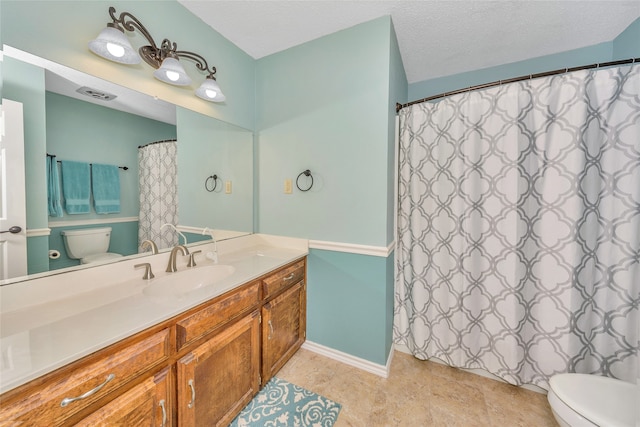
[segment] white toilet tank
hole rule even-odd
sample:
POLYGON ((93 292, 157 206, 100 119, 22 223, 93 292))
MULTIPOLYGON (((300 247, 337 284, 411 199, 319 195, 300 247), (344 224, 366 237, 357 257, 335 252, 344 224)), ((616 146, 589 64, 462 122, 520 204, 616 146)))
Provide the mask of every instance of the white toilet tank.
MULTIPOLYGON (((61 231, 68 256, 73 259, 84 259, 90 257, 90 259, 97 260, 101 254, 107 255, 107 251, 109 246, 111 231, 111 227, 102 227, 98 228, 93 228, 69 230, 61 231)), ((109 254, 111 255, 120 256, 117 254, 109 254)))

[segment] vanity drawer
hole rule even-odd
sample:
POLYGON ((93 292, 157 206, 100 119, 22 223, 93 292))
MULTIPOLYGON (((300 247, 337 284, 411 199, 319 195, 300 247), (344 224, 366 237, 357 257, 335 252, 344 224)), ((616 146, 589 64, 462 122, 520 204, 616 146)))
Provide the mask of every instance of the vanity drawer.
POLYGON ((170 347, 169 330, 165 329, 157 333, 117 351, 106 349, 105 356, 91 359, 89 364, 81 360, 42 383, 37 383, 26 389, 22 397, 9 404, 3 401, 0 419, 0 425, 38 425, 55 426, 60 425, 72 416, 157 364, 169 358, 170 347))
POLYGON ((277 294, 282 290, 304 279, 305 275, 305 261, 302 260, 273 274, 264 279, 263 280, 263 284, 264 298, 266 299, 277 294))
POLYGON ((259 282, 255 282, 247 286, 224 295, 220 299, 177 322, 176 329, 177 349, 180 350, 186 345, 219 327, 241 314, 253 308, 258 305, 260 301, 259 289, 259 282))

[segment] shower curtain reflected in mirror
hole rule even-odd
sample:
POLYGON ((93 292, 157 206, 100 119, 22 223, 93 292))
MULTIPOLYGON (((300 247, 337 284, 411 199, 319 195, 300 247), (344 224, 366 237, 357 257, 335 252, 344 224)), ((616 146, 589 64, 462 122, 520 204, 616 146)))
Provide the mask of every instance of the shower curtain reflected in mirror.
POLYGON ((439 102, 417 104, 400 111, 399 187, 394 340, 422 360, 436 357, 455 367, 484 369, 513 384, 532 384, 548 389, 548 378, 559 372, 593 373, 635 382, 639 373, 640 311, 640 65, 580 71, 451 96, 439 102))
POLYGON ((169 223, 177 226, 178 220, 177 165, 177 144, 175 140, 150 143, 138 148, 140 199, 139 232, 139 252, 143 251, 140 245, 145 240, 151 240, 156 243, 159 249, 172 247, 178 244, 178 234, 170 227, 160 228, 164 224, 169 223))

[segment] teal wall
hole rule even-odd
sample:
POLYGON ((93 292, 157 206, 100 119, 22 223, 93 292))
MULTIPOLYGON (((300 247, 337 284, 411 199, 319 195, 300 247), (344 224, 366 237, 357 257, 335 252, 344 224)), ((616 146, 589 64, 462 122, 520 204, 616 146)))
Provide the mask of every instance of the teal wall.
POLYGON ((611 61, 612 42, 609 42, 570 51, 522 61, 438 78, 410 84, 408 91, 408 97, 409 101, 420 99, 446 92, 481 84, 553 70, 590 64, 598 62, 606 62, 611 61))
POLYGON ((627 59, 640 56, 640 19, 637 19, 618 36, 612 41, 560 53, 497 66, 413 83, 409 85, 408 94, 409 101, 416 100, 445 92, 490 82, 554 70, 617 60, 627 59))
MULTIPOLYGON (((3 43, 53 61, 179 105, 248 129, 253 129, 255 97, 254 90, 255 62, 252 58, 191 13, 176 1, 119 1, 115 0, 69 1, 45 0, 39 1, 1 0, 0 26, 3 43), (203 72, 199 73, 192 62, 185 60, 184 66, 194 81, 190 87, 177 87, 163 83, 152 77, 153 69, 145 63, 127 66, 105 60, 90 52, 87 45, 111 20, 108 13, 109 6, 115 6, 117 14, 126 11, 132 13, 146 26, 158 45, 165 37, 177 43, 179 50, 195 51, 205 57, 209 63, 217 68, 217 80, 228 100, 221 104, 211 103, 197 98, 193 93, 206 76, 203 72)), ((130 39, 133 46, 138 47, 149 44, 137 31, 130 39)))
MULTIPOLYGON (((3 97, 23 103, 24 127, 24 145, 27 230, 48 228, 47 198, 46 189, 46 122, 45 99, 45 77, 42 69, 5 56, 3 60, 3 97)), ((48 247, 48 240, 46 236, 40 236, 27 238, 27 251, 28 263, 27 268, 29 275, 49 270, 48 247)))
MULTIPOLYGON (((407 84, 390 18, 383 17, 258 60, 256 80, 256 118, 258 169, 259 232, 385 248, 393 239, 393 177, 395 126, 395 101, 406 97, 407 84), (314 177, 314 187, 303 193, 295 188, 296 176, 305 169, 310 169, 314 177), (286 178, 294 180, 293 194, 284 194, 283 185, 286 178)), ((372 256, 312 249, 308 260, 308 340, 380 364, 385 365, 391 346, 393 303, 393 256, 372 256)))
MULTIPOLYGON (((387 242, 395 242, 395 233, 396 161, 396 142, 398 131, 396 124, 396 118, 395 103, 407 103, 407 92, 408 86, 405 72, 395 32, 392 27, 390 34, 391 39, 389 52, 390 58, 390 67, 389 90, 390 96, 388 104, 388 130, 387 180, 389 189, 387 193, 387 242)), ((384 325, 385 337, 384 342, 385 354, 389 354, 393 344, 393 320, 395 291, 394 270, 395 251, 385 259, 386 264, 385 269, 386 273, 384 293, 385 306, 384 313, 385 318, 384 325)))
POLYGON ((46 183, 46 115, 45 78, 44 72, 41 68, 4 56, 4 84, 3 97, 23 103, 25 162, 25 176, 27 223, 27 229, 37 229, 46 228, 48 223, 46 183))
POLYGON ((388 297, 385 283, 389 273, 389 263, 386 258, 312 249, 308 257, 307 324, 307 338, 311 341, 381 365, 386 363, 390 346, 388 339, 388 318, 385 314, 388 310, 388 297))
POLYGON ((613 41, 612 52, 612 60, 620 60, 632 58, 640 58, 640 17, 630 25, 613 41))
POLYGON ((48 236, 33 236, 27 238, 27 274, 34 274, 49 271, 50 267, 48 255, 49 247, 49 240, 48 236))
POLYGON ((258 60, 256 86, 257 95, 256 114, 259 143, 259 201, 260 207, 259 230, 266 233, 329 241, 387 246, 387 193, 390 189, 386 173, 389 153, 389 69, 390 19, 385 17, 310 42, 258 60), (302 192, 295 188, 296 176, 310 168, 314 178, 314 186, 309 192, 302 192), (294 194, 284 194, 283 185, 286 178, 294 180, 294 194))
POLYGON ((202 235, 201 233, 197 233, 183 232, 189 244, 197 242, 212 240, 210 236, 208 235, 202 235))
POLYGON ((396 103, 407 103, 407 92, 408 86, 405 72, 395 32, 393 25, 390 34, 390 47, 389 51, 390 59, 390 67, 389 90, 390 97, 388 101, 388 123, 387 166, 386 170, 387 176, 387 183, 389 190, 387 193, 387 233, 386 242, 392 242, 395 238, 394 234, 395 216, 395 194, 396 146, 395 141, 397 138, 398 130, 396 126, 396 103))
POLYGON ((253 231, 253 132, 240 128, 183 108, 178 108, 176 114, 178 125, 178 195, 188 195, 188 197, 179 197, 178 214, 180 225, 249 232, 253 231), (206 178, 215 174, 219 177, 216 189, 211 193, 205 189, 206 178), (224 184, 226 180, 231 182, 231 194, 226 194, 224 184))
POLYGON ((46 92, 46 120, 47 152, 57 156, 57 160, 64 160, 125 166, 130 169, 120 171, 120 192, 121 206, 120 213, 104 215, 96 214, 92 205, 91 213, 68 215, 65 210, 63 217, 49 218, 49 222, 86 220, 91 219, 109 219, 138 216, 139 212, 138 161, 138 146, 159 140, 176 139, 176 126, 83 101, 53 93, 46 92))

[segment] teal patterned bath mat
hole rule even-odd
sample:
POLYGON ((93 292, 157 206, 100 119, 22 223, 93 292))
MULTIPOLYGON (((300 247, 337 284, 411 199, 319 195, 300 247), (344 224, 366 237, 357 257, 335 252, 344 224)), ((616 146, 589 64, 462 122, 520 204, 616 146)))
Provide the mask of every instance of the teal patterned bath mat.
POLYGON ((336 420, 341 409, 341 405, 315 393, 281 379, 274 377, 262 389, 234 420, 229 427, 332 427, 336 420))

